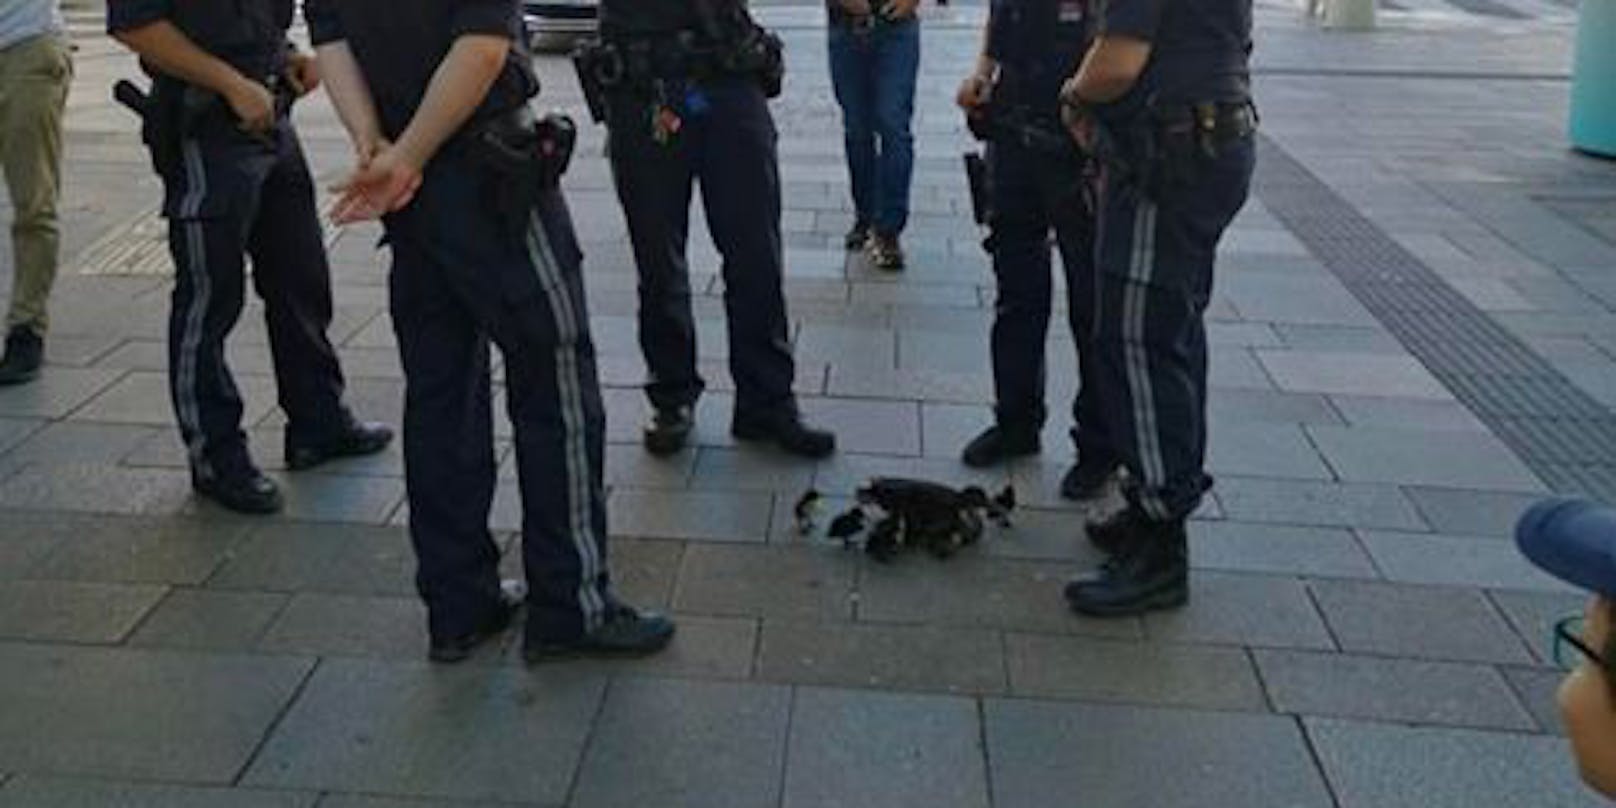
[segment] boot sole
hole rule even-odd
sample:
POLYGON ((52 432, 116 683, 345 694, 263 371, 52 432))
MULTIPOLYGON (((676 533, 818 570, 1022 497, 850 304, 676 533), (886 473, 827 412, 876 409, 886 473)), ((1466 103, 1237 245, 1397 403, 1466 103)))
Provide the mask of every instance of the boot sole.
POLYGON ((1100 606, 1101 605, 1084 604, 1068 599, 1069 606, 1077 613, 1092 617, 1114 617, 1133 616, 1155 611, 1161 611, 1181 608, 1188 603, 1188 590, 1180 591, 1162 592, 1132 603, 1100 606))
POLYGON ((642 647, 628 648, 615 648, 580 646, 542 646, 537 649, 524 649, 521 655, 525 664, 531 665, 591 658, 614 659, 628 659, 648 657, 666 649, 674 637, 674 633, 670 633, 655 644, 642 647))
POLYGON ((227 510, 237 513, 249 515, 273 515, 279 513, 284 507, 284 499, 277 498, 272 502, 257 502, 233 501, 201 488, 193 488, 194 492, 199 496, 210 501, 227 510))
POLYGON ((0 378, 0 387, 14 386, 29 383, 38 379, 41 375, 41 371, 36 369, 32 371, 0 378))

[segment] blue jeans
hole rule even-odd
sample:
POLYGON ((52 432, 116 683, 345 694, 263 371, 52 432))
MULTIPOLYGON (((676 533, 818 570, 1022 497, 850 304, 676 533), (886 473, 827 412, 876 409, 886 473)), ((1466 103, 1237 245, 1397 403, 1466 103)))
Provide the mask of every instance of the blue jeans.
POLYGON ((911 19, 895 23, 881 23, 861 33, 834 22, 829 30, 829 62, 835 93, 843 112, 845 149, 858 220, 885 234, 899 234, 907 223, 914 154, 911 126, 921 48, 919 22, 911 19))

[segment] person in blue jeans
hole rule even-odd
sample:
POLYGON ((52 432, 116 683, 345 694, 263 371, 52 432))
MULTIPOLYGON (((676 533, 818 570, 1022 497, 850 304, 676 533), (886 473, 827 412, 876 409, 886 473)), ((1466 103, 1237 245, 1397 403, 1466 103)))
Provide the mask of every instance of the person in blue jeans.
POLYGON ((915 13, 920 0, 827 0, 829 12, 829 61, 834 90, 843 112, 845 148, 857 218, 845 241, 848 250, 866 248, 877 268, 899 270, 905 265, 899 237, 907 223, 914 156, 911 127, 920 55, 920 29, 915 13))

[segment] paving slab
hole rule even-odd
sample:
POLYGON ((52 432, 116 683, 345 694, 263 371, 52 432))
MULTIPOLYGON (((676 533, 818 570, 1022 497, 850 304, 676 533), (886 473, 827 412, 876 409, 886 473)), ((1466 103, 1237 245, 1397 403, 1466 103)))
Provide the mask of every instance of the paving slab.
POLYGON ((1340 479, 1350 482, 1384 483, 1536 493, 1545 491, 1544 484, 1500 441, 1489 435, 1458 432, 1443 432, 1356 427, 1311 426, 1305 428, 1340 479))
POLYGON ((1487 432, 1487 427, 1461 403, 1453 401, 1387 397, 1389 393, 1377 390, 1374 395, 1332 395, 1328 399, 1349 426, 1355 426, 1465 432, 1487 432))
POLYGON ((1302 580, 1287 577, 1216 572, 1198 572, 1190 576, 1190 605, 1186 608, 1147 615, 1145 619, 1146 637, 1153 641, 1227 644, 1251 647, 1268 647, 1334 649, 1335 645, 1302 580))
POLYGON ((1381 575, 1353 534, 1343 529, 1214 520, 1206 521, 1197 520, 1190 523, 1190 559, 1193 568, 1250 573, 1376 579, 1381 575))
MULTIPOLYGON (((125 424, 174 427, 175 419, 167 373, 138 371, 127 374, 72 413, 73 420, 125 424)), ((255 424, 271 411, 276 401, 274 381, 271 377, 236 372, 234 377, 244 403, 243 424, 255 424)), ((107 371, 85 371, 93 373, 107 373, 107 371)))
POLYGON ((762 808, 779 804, 792 695, 787 688, 769 685, 622 678, 612 684, 581 765, 571 803, 578 808, 636 808, 640 806, 720 808, 762 808))
MULTIPOLYGON (((607 544, 608 565, 615 590, 629 602, 645 608, 664 609, 671 604, 675 583, 686 546, 680 542, 654 541, 613 538, 607 544)), ((511 571, 512 577, 523 577, 520 561, 522 545, 520 539, 512 543, 506 560, 515 564, 511 571)))
POLYGON ((994 806, 1001 808, 1046 808, 1054 800, 1105 806, 1149 805, 1155 808, 1190 808, 1194 806, 1294 806, 1298 808, 1322 808, 1334 804, 1293 720, 1279 717, 1139 707, 993 699, 985 703, 985 726, 994 806), (1164 766, 1196 776, 1163 776, 1164 766))
POLYGON ((310 808, 316 804, 319 794, 230 788, 174 786, 23 776, 0 789, 0 804, 43 808, 103 808, 110 805, 119 808, 310 808))
MULTIPOLYGON (((485 803, 457 801, 385 798, 334 794, 327 794, 319 802, 317 808, 474 808, 485 803)), ((516 803, 500 802, 502 808, 541 808, 537 803, 516 803)))
POLYGON ((767 539, 773 497, 766 493, 700 492, 674 492, 646 489, 615 488, 608 499, 610 529, 613 535, 663 539, 684 539, 713 542, 764 543, 767 539))
POLYGON ((265 652, 328 657, 354 656, 414 660, 422 655, 427 645, 425 605, 417 598, 389 598, 312 594, 298 594, 282 609, 259 641, 258 649, 265 652))
POLYGON ((1329 424, 1338 425, 1344 422, 1325 395, 1255 389, 1216 388, 1209 391, 1207 406, 1209 422, 1213 429, 1232 424, 1329 424))
POLYGON ((1137 619, 1104 620, 1074 615, 1065 604, 1060 590, 1080 568, 1072 565, 963 557, 941 562, 923 555, 910 554, 892 564, 867 564, 859 583, 858 617, 862 621, 915 625, 954 626, 1109 637, 1136 638, 1142 635, 1137 619))
MULTIPOLYGON (((357 476, 346 474, 269 472, 280 488, 285 502, 282 513, 285 518, 309 521, 384 524, 405 499, 405 487, 402 479, 389 477, 357 476)), ((222 512, 212 502, 197 502, 198 512, 222 512)))
MULTIPOLYGON (((682 452, 669 458, 658 458, 637 445, 608 445, 606 449, 606 478, 608 485, 636 488, 663 488, 678 489, 687 487, 690 483, 699 452, 682 452)), ((506 480, 517 480, 514 452, 501 466, 501 479, 506 480)))
POLYGON ((1316 351, 1261 349, 1255 353, 1281 390, 1339 395, 1376 395, 1394 398, 1446 401, 1452 399, 1451 394, 1413 357, 1316 351))
MULTIPOLYGON (((669 616, 677 625, 677 633, 666 649, 650 657, 618 659, 581 659, 566 662, 567 668, 604 675, 627 675, 712 680, 740 681, 752 678, 759 641, 759 621, 753 618, 715 617, 674 613, 669 616)), ((520 641, 514 637, 507 642, 506 661, 513 665, 520 664, 520 641)))
POLYGON ((1512 536, 1519 517, 1532 505, 1544 498, 1543 494, 1426 487, 1405 487, 1405 492, 1433 528, 1440 532, 1471 535, 1512 536))
POLYGON ((1404 492, 1396 486, 1324 481, 1290 480, 1233 476, 1220 476, 1216 482, 1217 498, 1227 519, 1240 521, 1335 527, 1355 527, 1418 531, 1428 530, 1425 520, 1404 492))
POLYGON ((263 736, 302 682, 313 663, 304 659, 216 654, 202 655, 139 650, 0 644, 0 669, 6 670, 6 687, 0 690, 0 767, 12 771, 46 771, 58 774, 215 784, 229 784, 247 762, 263 736), (163 727, 163 732, 154 736, 152 728, 163 727))
POLYGON ((180 519, 108 517, 85 517, 73 521, 76 527, 32 573, 33 578, 114 583, 201 584, 240 547, 248 527, 239 520, 220 522, 180 519))
POLYGON ((1428 729, 1329 719, 1308 719, 1304 725, 1341 805, 1356 808, 1441 808, 1483 805, 1529 805, 1550 808, 1605 805, 1577 781, 1567 742, 1559 738, 1459 729, 1428 729))
POLYGON ((1021 696, 1087 701, 1204 707, 1223 710, 1264 711, 1268 708, 1246 650, 1230 648, 1010 633, 1006 641, 1012 693, 1021 696))
POLYGON ((166 590, 159 586, 146 586, 19 580, 0 583, 0 639, 109 644, 120 642, 162 598, 166 590))
POLYGON ((129 639, 129 645, 144 647, 241 652, 252 650, 290 600, 289 594, 211 591, 196 589, 173 589, 141 622, 129 639))
POLYGON ((280 522, 253 528, 241 548, 208 583, 208 587, 289 592, 324 592, 353 595, 414 595, 415 560, 407 534, 403 529, 280 522))
POLYGON ((1497 669, 1489 666, 1363 656, 1278 650, 1256 650, 1253 655, 1275 711, 1304 715, 1366 719, 1422 725, 1460 726, 1532 732, 1537 727, 1497 669))
POLYGON ((1495 591, 1488 594, 1540 663, 1553 666, 1553 625, 1564 618, 1583 614, 1588 597, 1582 593, 1554 592, 1495 591))
POLYGON ((1531 657, 1522 641, 1478 590, 1372 582, 1315 580, 1308 584, 1340 647, 1345 651, 1424 659, 1519 664, 1530 663, 1531 657))
POLYGON ((12 418, 61 418, 76 410, 113 384, 123 375, 122 371, 102 369, 57 368, 43 375, 33 383, 8 387, 0 392, 0 415, 12 418))
POLYGON ((1532 716, 1540 732, 1556 735, 1565 735, 1565 729, 1558 702, 1558 690, 1565 678, 1567 672, 1556 669, 1506 667, 1501 671, 1521 702, 1532 716))
POLYGON ((1555 592, 1574 592, 1574 588, 1542 572, 1523 557, 1514 542, 1482 537, 1418 534, 1381 531, 1359 531, 1364 546, 1388 581, 1519 590, 1539 590, 1555 592))
POLYGON ((997 632, 980 629, 944 629, 919 626, 884 626, 764 621, 756 675, 763 680, 793 684, 816 684, 914 691, 940 691, 958 693, 1003 693, 1008 687, 1002 639, 997 632))
POLYGON ((1207 469, 1213 476, 1232 475, 1276 478, 1330 480, 1333 475, 1300 427, 1288 424, 1270 425, 1224 425, 1208 432, 1207 469))
POLYGON ((192 507, 192 492, 188 474, 171 470, 127 468, 97 464, 74 464, 70 465, 26 465, 0 483, 0 507, 46 511, 139 515, 173 515, 192 507))
POLYGON ((5 453, 48 424, 49 422, 43 419, 0 417, 0 453, 5 453))
POLYGON ((808 688, 797 691, 793 709, 782 804, 783 808, 833 808, 837 806, 866 805, 893 808, 987 808, 989 800, 977 705, 973 700, 934 696, 859 692, 808 688))
POLYGON ((26 463, 39 465, 104 463, 114 464, 161 430, 153 427, 58 421, 51 423, 36 431, 4 455, 6 461, 19 464, 26 463))
POLYGON ((356 660, 329 660, 322 662, 291 709, 276 727, 242 781, 251 786, 488 801, 534 802, 555 805, 565 802, 568 785, 605 689, 603 678, 559 668, 530 671, 479 665, 447 669, 418 664, 396 664, 356 660))
POLYGON ((852 615, 857 558, 830 547, 728 546, 695 544, 686 548, 673 601, 676 611, 698 614, 804 620, 848 620, 852 615))
POLYGON ((784 455, 774 450, 755 447, 732 449, 705 448, 699 451, 690 485, 694 489, 725 491, 754 491, 800 493, 810 488, 815 472, 815 466, 784 455))
POLYGON ((834 431, 837 435, 839 449, 846 452, 869 454, 911 456, 920 456, 920 407, 914 402, 849 399, 805 398, 800 402, 805 418, 817 426, 834 431))

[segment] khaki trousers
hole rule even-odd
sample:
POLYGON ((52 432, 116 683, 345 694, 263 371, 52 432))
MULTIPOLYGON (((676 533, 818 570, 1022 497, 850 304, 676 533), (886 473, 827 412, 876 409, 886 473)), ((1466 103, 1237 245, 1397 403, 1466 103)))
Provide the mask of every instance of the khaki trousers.
POLYGON ((69 46, 61 36, 47 35, 24 41, 0 51, 0 163, 15 213, 12 225, 14 279, 7 329, 24 325, 43 337, 48 325, 47 302, 58 268, 60 241, 57 206, 60 193, 64 109, 73 73, 69 46))

